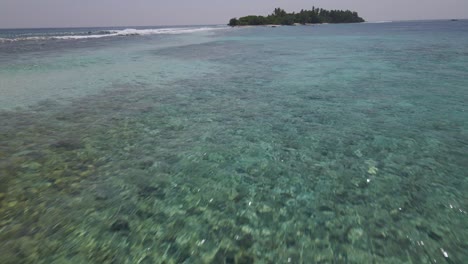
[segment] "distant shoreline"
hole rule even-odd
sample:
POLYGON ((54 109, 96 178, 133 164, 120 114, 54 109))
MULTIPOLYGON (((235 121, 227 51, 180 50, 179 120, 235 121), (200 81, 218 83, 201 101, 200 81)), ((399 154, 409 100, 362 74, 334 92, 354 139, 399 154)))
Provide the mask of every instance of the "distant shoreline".
POLYGON ((357 12, 348 10, 327 10, 325 9, 312 7, 311 11, 302 9, 299 13, 288 13, 283 9, 279 8, 275 8, 272 14, 265 17, 264 16, 250 15, 238 18, 230 18, 228 25, 231 26, 262 25, 294 25, 299 24, 303 25, 308 24, 316 24, 331 23, 335 24, 340 23, 355 23, 366 22, 363 18, 359 16, 357 12))
MULTIPOLYGON (((332 23, 307 23, 305 24, 295 23, 291 25, 272 24, 260 25, 242 25, 232 26, 230 27, 239 28, 258 27, 269 27, 273 28, 280 27, 286 27, 305 26, 316 26, 325 25, 329 25, 332 23)), ((359 22, 362 23, 389 23, 393 21, 386 21, 384 22, 359 22)), ((358 23, 340 23, 343 24, 360 24, 358 23)))

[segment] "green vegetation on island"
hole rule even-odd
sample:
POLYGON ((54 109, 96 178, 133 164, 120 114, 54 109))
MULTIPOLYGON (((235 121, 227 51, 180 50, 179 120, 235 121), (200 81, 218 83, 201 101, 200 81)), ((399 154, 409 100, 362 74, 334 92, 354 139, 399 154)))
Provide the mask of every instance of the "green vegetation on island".
POLYGON ((301 24, 337 23, 353 23, 366 22, 363 18, 359 17, 358 13, 350 10, 342 11, 344 10, 324 10, 326 9, 312 7, 312 10, 302 10, 298 13, 288 13, 283 9, 276 7, 273 13, 265 17, 252 15, 238 18, 232 18, 229 22, 228 26, 264 25, 292 25, 296 23, 301 24))

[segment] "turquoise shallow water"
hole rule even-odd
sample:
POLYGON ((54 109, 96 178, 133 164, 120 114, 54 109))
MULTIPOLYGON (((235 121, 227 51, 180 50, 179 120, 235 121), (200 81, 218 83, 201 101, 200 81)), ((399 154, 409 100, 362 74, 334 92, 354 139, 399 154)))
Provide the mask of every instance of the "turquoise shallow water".
MULTIPOLYGON (((463 263, 468 257, 468 108, 468 21, 426 21, 373 24, 331 25, 274 28, 258 27, 235 29, 222 28, 177 34, 130 35, 83 39, 29 39, 0 42, 0 258, 2 263, 463 263)), ((14 33, 0 32, 0 38, 15 38, 14 33)))

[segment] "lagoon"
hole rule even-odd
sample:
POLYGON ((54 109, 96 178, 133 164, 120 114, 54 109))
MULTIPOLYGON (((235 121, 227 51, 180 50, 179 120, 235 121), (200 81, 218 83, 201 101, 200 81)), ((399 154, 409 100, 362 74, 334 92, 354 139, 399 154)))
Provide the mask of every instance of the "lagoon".
POLYGON ((265 27, 231 28, 220 26, 169 28, 134 28, 129 35, 127 28, 0 30, 0 261, 6 263, 461 263, 468 258, 468 107, 468 20, 454 21, 422 21, 328 25, 309 27, 265 27))

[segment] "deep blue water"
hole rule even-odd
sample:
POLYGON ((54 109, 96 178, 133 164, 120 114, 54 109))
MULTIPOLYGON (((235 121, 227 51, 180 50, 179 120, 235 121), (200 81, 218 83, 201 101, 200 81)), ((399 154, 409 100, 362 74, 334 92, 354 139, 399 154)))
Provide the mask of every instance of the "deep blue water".
POLYGON ((228 28, 221 26, 125 28, 0 30, 0 259, 2 263, 463 263, 468 257, 468 20, 454 21, 422 21, 283 27, 228 28))

